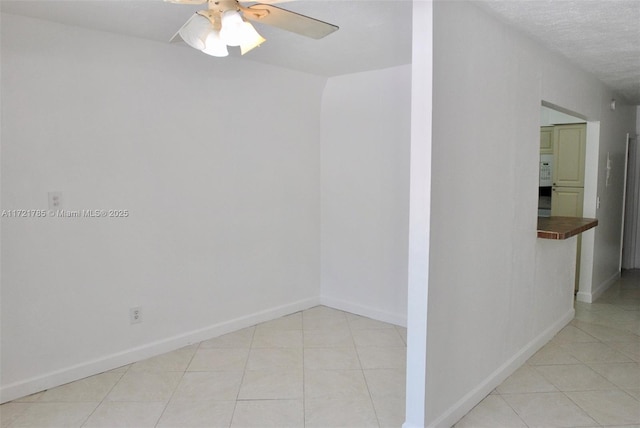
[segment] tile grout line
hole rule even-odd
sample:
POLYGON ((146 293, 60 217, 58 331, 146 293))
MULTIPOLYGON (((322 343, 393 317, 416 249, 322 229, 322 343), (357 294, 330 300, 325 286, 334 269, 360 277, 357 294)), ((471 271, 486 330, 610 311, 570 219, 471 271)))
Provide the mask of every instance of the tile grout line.
MULTIPOLYGON (((510 394, 502 394, 498 392, 496 387, 496 389, 494 389, 495 393, 494 395, 498 396, 513 412, 518 418, 527 428, 531 428, 521 416, 519 412, 504 398, 504 395, 517 395, 516 393, 510 394)), ((481 401, 472 408, 467 414, 468 414, 481 404, 484 400, 492 394, 490 393, 481 401)), ((458 423, 464 418, 464 416, 454 424, 451 428, 456 428, 458 423)))
MULTIPOLYGON (((165 413, 168 406, 171 401, 175 395, 175 394, 181 383, 184 378, 187 371, 201 345, 202 341, 200 341, 195 349, 189 361, 182 372, 182 375, 177 383, 165 405, 156 422, 153 427, 157 427, 165 413)), ((186 346, 191 346, 190 344, 186 346)), ((129 369, 132 367, 130 365, 129 369)))
POLYGON ((244 380, 246 373, 249 359, 251 355, 251 351, 253 348, 253 343, 258 324, 252 326, 253 330, 251 336, 251 340, 249 344, 249 348, 247 356, 238 388, 238 391, 236 395, 236 399, 234 401, 234 406, 231 418, 229 422, 229 428, 231 428, 233 421, 237 408, 238 401, 240 401, 239 397, 244 380))
MULTIPOLYGON (((595 422, 600 426, 604 426, 600 422, 585 409, 577 403, 569 396, 563 391, 559 391, 569 400, 587 416, 595 422)), ((570 391, 573 392, 584 392, 582 391, 570 391)))
MULTIPOLYGON (((96 411, 105 401, 114 388, 120 383, 122 379, 129 370, 134 363, 128 364, 126 369, 121 375, 117 382, 116 381, 102 399, 84 420, 80 426, 81 428, 86 426, 87 423, 96 411)), ((103 373, 110 372, 108 371, 103 373)))
POLYGON ((365 375, 364 370, 360 356, 360 352, 358 350, 353 333, 353 329, 352 329, 350 320, 345 316, 350 334, 356 354, 360 368, 367 390, 369 396, 369 400, 374 411, 375 417, 379 428, 380 426, 380 421, 376 407, 374 403, 369 384, 365 375))

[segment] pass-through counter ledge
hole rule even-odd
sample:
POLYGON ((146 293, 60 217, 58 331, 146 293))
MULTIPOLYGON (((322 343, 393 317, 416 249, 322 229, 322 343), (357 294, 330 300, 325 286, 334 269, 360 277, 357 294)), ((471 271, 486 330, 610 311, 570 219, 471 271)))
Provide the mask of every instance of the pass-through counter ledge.
POLYGON ((598 220, 593 218, 571 217, 563 217, 554 216, 550 217, 538 217, 537 234, 538 238, 559 240, 563 240, 579 234, 598 225, 598 220))

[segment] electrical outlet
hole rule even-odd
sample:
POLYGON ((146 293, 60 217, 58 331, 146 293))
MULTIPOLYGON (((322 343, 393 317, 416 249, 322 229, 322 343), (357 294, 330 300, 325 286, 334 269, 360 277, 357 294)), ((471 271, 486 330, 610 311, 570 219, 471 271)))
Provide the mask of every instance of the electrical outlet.
POLYGON ((48 205, 50 210, 54 210, 63 208, 62 207, 62 192, 48 192, 48 205))
POLYGON ((130 318, 130 324, 142 323, 142 314, 141 307, 132 307, 134 308, 130 308, 129 314, 130 318))

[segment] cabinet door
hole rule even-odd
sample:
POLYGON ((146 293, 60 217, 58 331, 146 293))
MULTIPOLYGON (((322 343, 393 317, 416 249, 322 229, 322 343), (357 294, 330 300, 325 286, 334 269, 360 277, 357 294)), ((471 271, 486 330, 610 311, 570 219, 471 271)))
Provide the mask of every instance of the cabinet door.
POLYGON ((551 215, 554 216, 577 217, 582 217, 584 192, 583 188, 573 188, 553 187, 552 191, 551 208, 551 215))
POLYGON ((553 154, 553 126, 546 126, 540 128, 540 154, 553 154))
POLYGON ((554 146, 553 151, 554 158, 553 171, 553 185, 560 187, 584 187, 584 171, 586 144, 586 125, 582 124, 577 125, 559 125, 554 127, 553 132, 553 142, 554 146))

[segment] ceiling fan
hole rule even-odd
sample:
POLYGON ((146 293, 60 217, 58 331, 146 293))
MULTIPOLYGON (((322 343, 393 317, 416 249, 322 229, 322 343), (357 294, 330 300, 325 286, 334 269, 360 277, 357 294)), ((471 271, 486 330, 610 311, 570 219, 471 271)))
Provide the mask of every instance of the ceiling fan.
POLYGON ((198 11, 193 15, 186 22, 170 40, 174 41, 179 36, 192 47, 212 56, 223 57, 228 55, 227 46, 239 46, 242 55, 262 44, 265 40, 255 29, 249 21, 257 22, 269 25, 315 39, 320 39, 339 29, 337 26, 303 15, 268 4, 257 3, 246 7, 240 4, 238 0, 164 0, 172 3, 181 4, 207 4, 208 9, 198 11))

